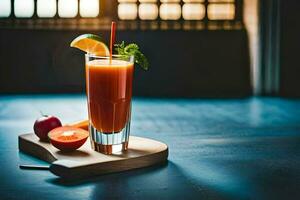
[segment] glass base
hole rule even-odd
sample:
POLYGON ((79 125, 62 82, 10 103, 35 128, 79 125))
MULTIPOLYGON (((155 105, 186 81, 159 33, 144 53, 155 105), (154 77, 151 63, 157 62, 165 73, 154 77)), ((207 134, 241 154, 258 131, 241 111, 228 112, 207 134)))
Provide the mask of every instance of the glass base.
POLYGON ((128 149, 128 144, 130 129, 130 122, 128 122, 125 126, 120 132, 112 133, 106 133, 99 131, 94 127, 90 124, 89 129, 90 134, 91 146, 95 151, 106 154, 112 154, 120 152, 125 151, 128 149))
POLYGON ((104 145, 97 143, 93 141, 91 141, 92 144, 91 145, 94 150, 101 153, 111 155, 109 154, 114 154, 119 152, 126 151, 128 148, 128 142, 125 142, 121 144, 109 145, 104 145))

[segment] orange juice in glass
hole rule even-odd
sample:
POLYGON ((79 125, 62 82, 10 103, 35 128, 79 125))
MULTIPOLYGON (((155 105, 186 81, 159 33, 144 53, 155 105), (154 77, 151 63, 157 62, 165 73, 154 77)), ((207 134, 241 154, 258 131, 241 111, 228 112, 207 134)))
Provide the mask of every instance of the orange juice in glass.
POLYGON ((94 56, 86 53, 86 84, 88 107, 90 128, 89 126, 91 143, 93 149, 101 153, 110 154, 128 149, 128 142, 130 131, 131 109, 132 87, 134 67, 134 60, 133 56, 123 56, 113 55, 111 59, 108 57, 94 56))

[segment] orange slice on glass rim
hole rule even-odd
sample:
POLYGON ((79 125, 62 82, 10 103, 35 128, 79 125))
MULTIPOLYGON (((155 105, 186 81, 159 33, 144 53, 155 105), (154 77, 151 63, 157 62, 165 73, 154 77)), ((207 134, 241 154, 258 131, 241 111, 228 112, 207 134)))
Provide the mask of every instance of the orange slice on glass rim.
POLYGON ((105 43, 103 43, 100 37, 96 35, 92 34, 84 34, 79 36, 72 41, 70 45, 72 47, 77 48, 83 51, 93 55, 100 56, 109 56, 110 52, 108 48, 105 43))

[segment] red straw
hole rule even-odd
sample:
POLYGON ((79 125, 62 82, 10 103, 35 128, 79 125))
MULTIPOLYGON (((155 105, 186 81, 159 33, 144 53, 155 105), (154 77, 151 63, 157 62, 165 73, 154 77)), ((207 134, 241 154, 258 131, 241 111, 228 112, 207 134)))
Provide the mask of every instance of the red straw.
POLYGON ((115 38, 116 24, 113 20, 111 24, 111 28, 110 43, 110 62, 112 61, 113 47, 115 42, 115 38))

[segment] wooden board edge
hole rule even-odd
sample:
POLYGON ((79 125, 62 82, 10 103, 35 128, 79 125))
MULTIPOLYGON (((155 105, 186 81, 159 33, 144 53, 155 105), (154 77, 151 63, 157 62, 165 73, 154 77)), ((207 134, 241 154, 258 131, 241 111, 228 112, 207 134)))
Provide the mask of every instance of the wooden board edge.
POLYGON ((18 142, 19 150, 25 153, 33 156, 50 163, 54 162, 56 159, 53 154, 52 154, 46 149, 42 146, 27 140, 25 136, 30 135, 32 134, 23 134, 18 136, 18 142))
POLYGON ((105 163, 97 163, 90 165, 71 168, 65 166, 59 162, 54 162, 50 167, 50 171, 54 174, 62 178, 71 179, 87 178, 100 175, 117 172, 121 172, 141 168, 148 167, 165 163, 167 160, 169 153, 167 145, 166 144, 166 149, 162 151, 144 156, 142 161, 138 158, 127 159, 105 163))

